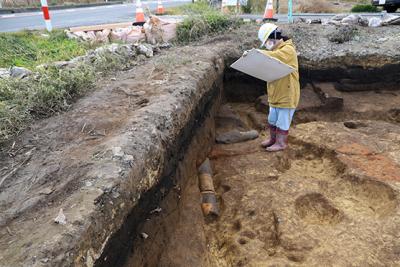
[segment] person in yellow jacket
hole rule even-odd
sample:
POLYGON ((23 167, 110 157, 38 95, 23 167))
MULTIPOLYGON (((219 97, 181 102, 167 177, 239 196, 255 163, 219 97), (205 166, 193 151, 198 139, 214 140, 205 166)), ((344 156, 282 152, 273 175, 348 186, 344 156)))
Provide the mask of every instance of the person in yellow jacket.
POLYGON ((295 69, 291 74, 267 84, 267 91, 269 106, 268 123, 268 127, 270 131, 270 138, 264 141, 261 145, 271 152, 283 150, 287 147, 288 134, 295 110, 298 105, 300 97, 300 89, 297 54, 295 47, 291 39, 283 35, 276 25, 270 23, 266 23, 260 27, 258 37, 262 43, 261 47, 265 47, 266 50, 262 50, 263 53, 279 60, 295 69))

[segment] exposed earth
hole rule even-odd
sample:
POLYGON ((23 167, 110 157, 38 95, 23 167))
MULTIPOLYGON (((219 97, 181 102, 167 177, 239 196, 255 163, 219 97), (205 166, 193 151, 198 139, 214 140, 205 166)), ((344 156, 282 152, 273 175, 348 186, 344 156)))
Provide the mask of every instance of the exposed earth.
POLYGON ((357 28, 357 39, 337 45, 327 40, 330 32, 340 30, 332 26, 296 24, 289 29, 297 45, 303 80, 302 98, 290 136, 290 148, 283 152, 269 154, 258 145, 266 135, 263 127, 267 110, 267 100, 262 95, 265 89, 264 83, 229 69, 229 64, 241 55, 242 51, 258 45, 255 36, 257 26, 249 25, 217 37, 186 46, 173 48, 126 72, 117 73, 115 80, 99 82, 97 90, 82 98, 66 113, 37 122, 13 141, 1 148, 0 178, 0 266, 316 266, 400 266, 400 209, 398 203, 400 184, 400 95, 399 86, 400 52, 396 47, 400 37, 400 27, 357 28), (220 217, 215 220, 205 219, 201 213, 197 180, 197 167, 206 157, 210 158, 214 173, 213 177, 221 209, 220 217), (258 130, 261 136, 251 141, 231 144, 214 144, 217 136, 231 130, 254 130, 258 130), (65 224, 54 222, 61 209, 66 218, 65 224), (386 38, 379 47, 373 42, 380 38, 386 38))

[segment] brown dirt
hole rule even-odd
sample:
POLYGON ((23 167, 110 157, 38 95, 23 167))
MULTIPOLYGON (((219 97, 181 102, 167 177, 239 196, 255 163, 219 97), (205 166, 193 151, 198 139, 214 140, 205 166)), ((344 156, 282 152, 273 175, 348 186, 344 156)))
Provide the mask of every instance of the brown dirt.
MULTIPOLYGON (((345 93, 344 98, 344 111, 332 121, 333 112, 318 115, 327 122, 295 123, 291 136, 291 148, 281 153, 267 153, 258 145, 267 134, 263 131, 261 137, 256 140, 228 145, 216 144, 208 155, 212 162, 215 186, 220 197, 221 215, 218 220, 209 222, 202 219, 199 198, 199 191, 195 176, 188 177, 189 185, 183 192, 179 210, 175 210, 175 219, 164 224, 163 219, 152 219, 146 228, 154 236, 153 228, 172 227, 167 239, 162 236, 163 245, 157 247, 160 261, 147 266, 257 266, 348 266, 349 262, 354 266, 397 266, 400 262, 398 251, 400 245, 398 237, 400 218, 399 198, 400 136, 400 126, 392 122, 365 120, 339 121, 353 114, 368 116, 369 110, 361 109, 351 101, 357 98, 359 103, 368 103, 374 93, 345 93)), ((226 104, 216 113, 216 134, 234 129, 251 129, 265 121, 265 114, 257 111, 252 103, 235 103, 226 104)), ((321 105, 307 88, 302 95, 302 113, 312 113, 321 105)), ((137 261, 143 251, 138 249, 124 266, 144 266, 147 261, 137 261)), ((399 100, 388 94, 386 98, 388 105, 379 108, 383 114, 392 108, 391 103, 399 100)), ((144 241, 148 259, 155 259, 152 241, 144 241)), ((330 83, 323 86, 330 89, 330 83)))
MULTIPOLYGON (((398 144, 391 148, 383 145, 392 143, 392 139, 380 135, 379 141, 375 141, 380 131, 390 128, 393 135, 399 136, 400 128, 392 124, 369 121, 363 121, 365 127, 361 130, 349 129, 341 123, 323 123, 317 122, 300 124, 293 131, 291 148, 287 151, 274 154, 267 153, 259 147, 261 139, 245 143, 230 145, 218 145, 214 147, 212 154, 224 155, 221 151, 231 151, 224 156, 214 157, 215 182, 219 185, 223 207, 223 213, 219 221, 206 227, 210 237, 211 254, 218 259, 218 266, 347 266, 351 260, 353 266, 396 266, 400 260, 396 248, 400 245, 396 236, 399 221, 398 194, 399 164, 388 155, 392 151, 399 160, 398 144), (365 145, 344 144, 340 139, 328 141, 328 148, 324 142, 332 135, 342 138, 347 134, 365 145), (371 152, 377 142, 382 150, 371 152), (249 147, 254 147, 253 151, 249 152, 249 147), (369 132, 368 136, 361 132, 369 132), (376 125, 382 128, 376 130, 376 125)), ((234 106, 241 111, 249 112, 252 108, 242 104, 234 106)))

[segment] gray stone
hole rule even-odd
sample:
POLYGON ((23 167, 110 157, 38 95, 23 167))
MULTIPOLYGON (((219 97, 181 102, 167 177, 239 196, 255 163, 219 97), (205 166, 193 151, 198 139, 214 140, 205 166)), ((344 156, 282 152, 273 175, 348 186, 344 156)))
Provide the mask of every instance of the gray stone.
POLYGON ((259 134, 256 130, 253 130, 245 132, 241 132, 237 130, 234 130, 221 134, 215 138, 217 143, 228 144, 236 143, 251 140, 258 138, 259 134))
POLYGON ((167 49, 172 47, 172 44, 171 44, 167 42, 166 43, 160 44, 159 47, 161 49, 167 49))
POLYGON ((27 69, 22 67, 17 67, 15 66, 10 69, 10 73, 11 77, 15 78, 19 78, 20 79, 24 78, 28 76, 32 73, 31 71, 27 69))
POLYGON ((341 23, 345 24, 358 25, 359 23, 359 21, 363 18, 359 15, 354 14, 350 15, 342 19, 341 23))
POLYGON ((149 57, 153 57, 153 49, 151 45, 147 44, 140 44, 138 47, 138 53, 142 55, 144 55, 149 58, 149 57))
POLYGON ((56 61, 58 62, 54 62, 53 65, 57 68, 65 68, 70 66, 75 65, 75 63, 70 61, 56 61))
POLYGON ((342 26, 337 28, 335 32, 331 33, 328 37, 329 41, 336 43, 344 43, 349 41, 353 39, 357 32, 357 28, 356 30, 355 26, 347 25, 346 26, 342 26))
POLYGON ((71 32, 67 30, 65 30, 66 36, 70 39, 79 40, 79 37, 71 32))
POLYGON ((76 57, 70 60, 70 63, 80 63, 85 61, 86 60, 86 56, 80 56, 76 57))
POLYGON ((117 44, 112 44, 103 48, 107 49, 106 50, 112 53, 116 53, 119 48, 119 45, 117 44))
POLYGON ((126 45, 122 45, 118 47, 115 51, 115 53, 119 55, 131 57, 131 56, 135 56, 136 52, 137 51, 133 50, 131 45, 127 44, 126 45))
POLYGON ((347 18, 348 14, 338 14, 331 18, 331 20, 336 21, 342 21, 346 16, 347 18))
POLYGON ((10 70, 5 68, 0 68, 0 78, 9 78, 11 74, 10 75, 10 70))

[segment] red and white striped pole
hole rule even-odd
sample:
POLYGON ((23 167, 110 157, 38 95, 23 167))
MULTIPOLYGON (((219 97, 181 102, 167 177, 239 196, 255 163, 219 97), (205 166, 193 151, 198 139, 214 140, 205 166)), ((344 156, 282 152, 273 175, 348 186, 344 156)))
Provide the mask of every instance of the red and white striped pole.
POLYGON ((49 11, 48 7, 47 0, 41 0, 41 2, 42 10, 46 26, 47 31, 51 32, 52 30, 52 26, 50 18, 49 11))

